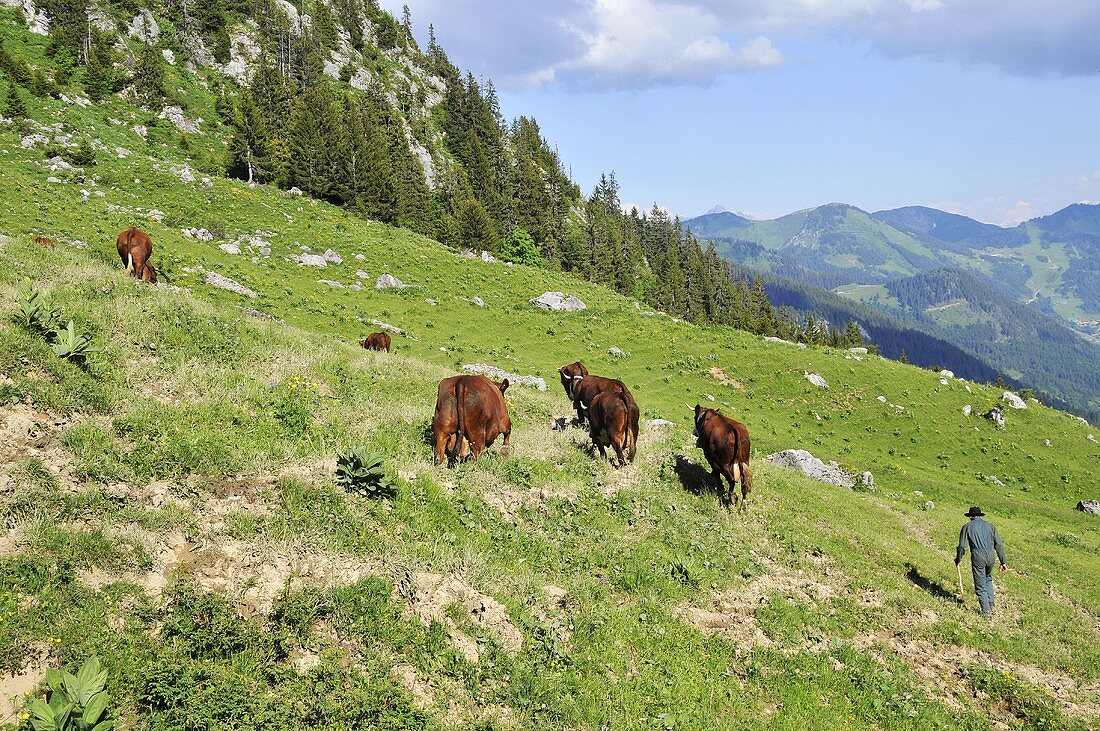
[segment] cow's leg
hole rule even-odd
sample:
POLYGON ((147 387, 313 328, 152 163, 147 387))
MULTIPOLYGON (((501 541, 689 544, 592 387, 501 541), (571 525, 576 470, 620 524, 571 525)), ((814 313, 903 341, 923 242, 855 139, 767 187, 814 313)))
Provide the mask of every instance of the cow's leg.
POLYGON ((732 507, 735 503, 737 499, 736 488, 737 490, 736 484, 737 480, 733 471, 729 466, 722 466, 722 473, 725 477, 728 485, 728 494, 725 503, 727 507, 732 507))
POLYGON ((611 445, 615 451, 618 459, 618 467, 622 468, 626 466, 626 461, 620 439, 616 439, 611 441, 611 445))
POLYGON ((443 464, 445 457, 450 453, 450 437, 440 432, 436 432, 434 439, 434 463, 436 466, 443 464))
POLYGON ((725 503, 722 476, 722 472, 718 466, 713 466, 711 475, 715 482, 715 487, 720 503, 725 503))

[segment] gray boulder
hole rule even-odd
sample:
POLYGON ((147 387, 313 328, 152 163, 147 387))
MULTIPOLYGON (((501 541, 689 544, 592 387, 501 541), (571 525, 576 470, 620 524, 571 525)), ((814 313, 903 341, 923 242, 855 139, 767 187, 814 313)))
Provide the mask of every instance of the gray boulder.
POLYGON ((1002 396, 1002 401, 1006 402, 1008 406, 1014 409, 1023 410, 1028 408, 1026 402, 1019 396, 1009 391, 1005 391, 1002 396))
POLYGON ((652 429, 664 429, 673 427, 675 424, 668 420, 661 418, 645 420, 645 427, 652 429))
POLYGON ((614 347, 609 348, 608 353, 614 357, 622 358, 625 355, 623 350, 616 346, 612 346, 614 347))
POLYGON ((808 451, 795 449, 775 453, 765 458, 766 462, 797 471, 813 479, 846 488, 852 488, 855 484, 855 479, 841 468, 836 462, 826 463, 815 457, 808 451))
POLYGON ((533 387, 540 391, 546 391, 547 387, 544 379, 539 377, 518 375, 506 371, 498 367, 485 364, 478 363, 461 366, 464 372, 475 375, 484 375, 498 382, 508 378, 510 385, 533 387))
POLYGON ((1079 511, 1095 515, 1100 515, 1100 501, 1094 500, 1084 500, 1077 503, 1076 508, 1079 511))
POLYGON ((401 289, 406 286, 403 282, 392 275, 388 274, 384 274, 378 278, 375 285, 377 290, 392 289, 401 289))
POLYGON ((983 414, 983 418, 991 421, 999 428, 1004 429, 1006 426, 1006 422, 1003 411, 999 407, 995 407, 983 414))
POLYGON ((314 254, 304 253, 302 254, 289 257, 300 266, 307 266, 319 268, 326 268, 329 262, 322 256, 314 254))
POLYGON ((829 386, 826 380, 821 376, 817 374, 813 374, 804 371, 804 377, 813 385, 821 388, 828 389, 829 386))
POLYGON ((584 302, 572 295, 568 296, 561 292, 546 292, 538 297, 530 299, 529 302, 537 307, 550 311, 555 311, 574 312, 588 309, 584 302))
POLYGON ((205 277, 206 284, 218 288, 237 293, 250 298, 258 298, 257 293, 238 283, 224 276, 207 270, 205 277))

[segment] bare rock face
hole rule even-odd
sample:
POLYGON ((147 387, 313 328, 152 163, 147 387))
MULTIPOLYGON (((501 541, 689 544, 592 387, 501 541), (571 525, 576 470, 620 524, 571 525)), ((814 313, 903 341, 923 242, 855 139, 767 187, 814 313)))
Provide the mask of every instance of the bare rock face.
MULTIPOLYGON (((768 456, 765 461, 800 472, 808 477, 842 487, 853 488, 857 480, 846 472, 835 462, 826 463, 815 457, 809 451, 796 449, 782 451, 768 456)), ((873 485, 873 476, 871 481, 873 485)))
POLYGON ((130 24, 129 31, 129 35, 138 39, 148 44, 155 44, 159 41, 160 31, 159 25, 152 14, 148 9, 141 8, 130 24))
POLYGON ((49 17, 46 11, 38 8, 33 0, 0 0, 0 6, 12 8, 21 8, 23 12, 24 17, 28 30, 32 33, 39 35, 48 36, 50 32, 50 26, 49 17))
POLYGON ((166 106, 159 115, 159 119, 166 119, 176 127, 180 131, 191 134, 196 134, 200 132, 200 127, 203 120, 200 118, 193 120, 186 117, 182 109, 177 106, 166 106))
POLYGON ((554 311, 575 312, 587 309, 586 304, 575 296, 567 296, 561 292, 546 292, 538 297, 532 298, 529 302, 537 307, 550 311, 554 311))

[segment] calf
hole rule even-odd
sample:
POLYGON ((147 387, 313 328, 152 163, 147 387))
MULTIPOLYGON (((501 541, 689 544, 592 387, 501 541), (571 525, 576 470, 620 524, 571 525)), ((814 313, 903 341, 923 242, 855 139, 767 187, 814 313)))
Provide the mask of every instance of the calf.
POLYGON ((592 375, 581 362, 578 361, 558 369, 563 387, 567 395, 571 400, 576 411, 578 424, 583 424, 586 419, 586 413, 593 399, 600 393, 605 391, 630 393, 623 381, 592 375))
POLYGON ((640 411, 635 401, 629 393, 621 391, 605 391, 596 395, 590 403, 587 412, 591 439, 598 448, 602 458, 607 458, 605 446, 611 446, 615 451, 620 469, 628 462, 633 462, 636 452, 640 411))
POLYGON ((383 352, 390 352, 391 348, 391 337, 386 332, 375 332, 358 342, 364 349, 383 352))
POLYGON ((499 435, 504 434, 504 445, 509 447, 511 426, 504 395, 510 384, 507 379, 500 383, 494 382, 483 376, 460 375, 447 378, 440 382, 437 393, 437 401, 433 418, 433 433, 435 464, 451 463, 459 461, 470 454, 477 460, 484 449, 492 445, 499 435))
POLYGON ((741 497, 739 509, 744 509, 748 494, 752 489, 752 475, 749 467, 750 451, 750 437, 746 426, 713 410, 697 405, 695 409, 695 432, 698 447, 702 450, 716 480, 719 494, 723 493, 721 478, 725 477, 729 486, 729 492, 725 499, 727 506, 735 501, 736 482, 741 482, 741 497))
POLYGON ((127 271, 137 279, 148 282, 156 283, 156 272, 150 261, 153 249, 151 240, 146 233, 135 227, 131 227, 121 232, 116 243, 118 253, 127 271))

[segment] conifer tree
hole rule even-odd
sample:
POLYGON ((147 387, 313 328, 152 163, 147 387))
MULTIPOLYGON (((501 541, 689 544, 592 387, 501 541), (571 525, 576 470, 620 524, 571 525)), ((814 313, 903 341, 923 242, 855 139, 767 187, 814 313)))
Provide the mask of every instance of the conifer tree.
POLYGON ((163 64, 163 58, 160 52, 152 45, 142 44, 137 54, 137 61, 132 84, 135 94, 144 106, 151 109, 159 108, 163 103, 166 96, 165 79, 163 64))
POLYGON ((102 101, 108 97, 114 88, 115 80, 110 47, 104 40, 96 38, 90 46, 84 70, 84 85, 85 91, 90 99, 97 102, 102 101))
POLYGON ((458 237, 464 246, 471 248, 495 252, 499 251, 499 239, 491 219, 480 202, 471 197, 460 203, 456 213, 457 231, 458 237))
POLYGON ((26 104, 19 92, 17 86, 9 81, 5 102, 3 115, 13 120, 21 120, 26 118, 27 114, 27 109, 26 104))
POLYGON ((234 131, 229 148, 230 161, 228 166, 230 174, 247 180, 250 184, 254 182, 267 182, 271 171, 268 156, 269 129, 256 103, 251 90, 245 90, 240 94, 235 112, 231 120, 234 131))

